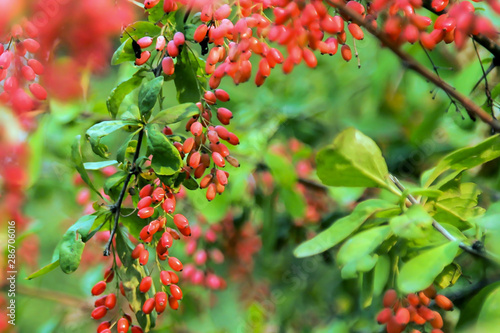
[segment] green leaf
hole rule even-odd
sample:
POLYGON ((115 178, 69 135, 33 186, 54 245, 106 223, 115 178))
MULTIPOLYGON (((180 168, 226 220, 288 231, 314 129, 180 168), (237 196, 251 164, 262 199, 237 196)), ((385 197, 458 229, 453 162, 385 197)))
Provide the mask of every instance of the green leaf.
POLYGON ((401 269, 397 279, 398 288, 404 293, 410 293, 422 290, 428 287, 443 270, 448 265, 452 262, 456 255, 459 247, 459 241, 449 242, 421 253, 404 264, 401 269))
POLYGON ((132 209, 128 208, 121 208, 122 215, 120 218, 120 222, 125 226, 126 226, 129 231, 131 235, 138 239, 139 239, 139 234, 143 227, 150 222, 146 219, 142 219, 138 217, 137 212, 132 209))
POLYGON ((164 80, 162 75, 154 79, 143 84, 140 89, 138 99, 139 100, 138 104, 141 115, 145 116, 146 114, 150 112, 156 103, 159 94, 162 88, 164 80))
POLYGON ((144 314, 142 311, 142 304, 149 298, 154 297, 155 291, 154 284, 152 287, 146 294, 139 291, 138 287, 142 279, 147 275, 149 275, 145 267, 141 266, 138 261, 131 258, 131 252, 135 246, 132 244, 124 227, 119 227, 116 234, 116 252, 123 264, 120 268, 120 278, 123 283, 123 286, 127 300, 129 301, 130 307, 135 314, 140 325, 144 330, 145 332, 149 332, 155 325, 157 315, 155 311, 148 315, 144 314))
POLYGON ((378 258, 377 264, 374 269, 373 292, 375 296, 380 296, 384 291, 390 275, 390 268, 391 262, 388 255, 383 255, 378 258))
POLYGON ((59 260, 57 260, 41 268, 35 272, 26 277, 27 280, 31 280, 38 277, 42 276, 52 271, 58 267, 59 267, 59 260))
POLYGON ((109 195, 114 201, 118 198, 121 191, 121 185, 127 177, 127 172, 123 171, 121 171, 114 174, 107 178, 103 187, 105 194, 109 195))
POLYGON ((287 213, 291 215, 294 218, 299 218, 303 217, 306 211, 306 204, 304 196, 293 189, 284 187, 281 187, 279 191, 281 192, 279 196, 284 205, 287 209, 287 213))
POLYGON ((106 102, 107 107, 109 112, 113 118, 116 118, 119 108, 123 101, 125 97, 139 86, 142 81, 142 77, 138 75, 139 71, 129 79, 121 83, 116 87, 112 90, 106 102))
POLYGON ((79 173, 83 181, 96 193, 102 198, 101 194, 95 187, 91 181, 84 166, 83 161, 81 150, 81 137, 79 134, 75 139, 72 145, 72 160, 74 164, 75 168, 79 173))
POLYGON ((172 175, 180 170, 182 166, 182 160, 178 150, 167 138, 162 132, 152 126, 147 125, 148 146, 153 156, 151 163, 151 166, 157 175, 172 175))
POLYGON ((337 260, 340 265, 343 266, 350 262, 354 262, 373 253, 391 233, 391 230, 389 226, 381 226, 379 227, 375 227, 361 232, 348 239, 341 247, 337 255, 337 260))
MULTIPOLYGON (((479 144, 472 147, 468 147, 457 150, 445 156, 431 172, 426 174, 426 177, 422 179, 422 183, 425 184, 424 187, 428 187, 441 175, 445 172, 451 171, 450 179, 452 179, 465 170, 475 167, 497 158, 500 156, 500 139, 499 134, 492 136, 479 144)), ((443 181, 438 186, 442 185, 443 181)))
POLYGON ((364 273, 362 273, 360 277, 361 281, 360 300, 360 304, 362 308, 366 308, 370 306, 372 303, 374 292, 373 294, 374 288, 374 273, 372 269, 371 271, 364 273))
POLYGON ((167 124, 171 124, 176 123, 183 120, 199 114, 199 110, 197 106, 193 103, 185 103, 160 111, 151 121, 152 123, 167 124))
POLYGON ((183 47, 182 51, 178 58, 177 62, 175 65, 175 74, 174 81, 177 91, 177 98, 179 103, 189 103, 187 102, 195 103, 199 101, 201 93, 199 86, 206 87, 206 79, 203 73, 204 64, 203 61, 194 56, 188 49, 187 47, 183 47), (199 65, 203 63, 203 66, 199 65))
POLYGON ((117 152, 117 160, 121 163, 125 163, 126 160, 132 161, 135 151, 137 147, 137 140, 133 140, 131 139, 135 136, 135 132, 128 137, 120 147, 117 152))
POLYGON ((396 217, 393 217, 390 221, 390 225, 393 233, 399 237, 410 239, 422 238, 426 237, 427 232, 432 229, 432 225, 433 219, 421 205, 412 205, 404 214, 396 217))
POLYGON ((317 173, 322 182, 326 185, 333 186, 358 187, 377 187, 388 188, 386 181, 388 174, 387 166, 379 148, 374 141, 359 131, 353 128, 348 128, 339 134, 335 139, 332 145, 326 147, 319 151, 317 158, 317 173))
POLYGON ((297 176, 293 169, 294 168, 290 168, 290 161, 283 156, 271 153, 267 153, 265 157, 265 163, 269 168, 274 179, 280 186, 289 188, 293 188, 297 180, 297 176))
POLYGON ((63 237, 61 243, 59 247, 59 258, 60 266, 63 272, 67 274, 73 273, 78 267, 80 263, 85 243, 83 242, 81 234, 73 230, 68 230, 63 237))
POLYGON ((131 61, 135 61, 136 57, 134 51, 132 47, 132 40, 131 38, 127 38, 117 49, 114 53, 112 57, 111 64, 113 65, 117 65, 124 62, 131 61))
POLYGON ((87 170, 96 170, 104 168, 110 166, 118 164, 118 161, 114 160, 109 160, 111 161, 90 162, 88 162, 84 163, 84 168, 87 170))
POLYGON ((438 221, 453 225, 460 230, 465 230, 470 228, 474 225, 471 222, 473 218, 483 214, 485 210, 482 208, 477 206, 478 202, 478 197, 481 193, 476 184, 472 183, 466 183, 460 184, 457 178, 457 180, 448 183, 440 189, 444 192, 437 200, 429 201, 426 205, 426 207, 433 207, 433 217, 438 221))
POLYGON ((125 129, 123 130, 129 131, 134 128, 139 128, 139 122, 132 120, 113 120, 111 121, 104 121, 96 124, 87 130, 86 135, 87 139, 88 139, 95 154, 104 158, 107 158, 109 155, 107 146, 101 143, 101 139, 106 136, 120 129, 125 129))
MULTIPOLYGON (((120 40, 122 43, 128 39, 132 36, 136 41, 141 38, 147 36, 153 37, 158 36, 161 32, 161 28, 155 24, 150 22, 144 21, 136 21, 125 28, 120 40)), ((162 12, 164 13, 161 5, 154 7, 159 7, 162 12)))
MULTIPOLYGON (((190 178, 186 178, 182 181, 182 185, 188 189, 191 190, 195 190, 199 188, 199 184, 197 182, 193 177, 188 177, 190 178)), ((181 174, 184 178, 185 176, 181 174)), ((176 187, 175 184, 174 187, 176 187)))
POLYGON ((498 319, 498 309, 496 314, 490 318, 485 318, 485 315, 490 312, 487 308, 483 315, 483 309, 488 303, 488 308, 489 308, 491 303, 487 301, 492 296, 494 302, 498 297, 498 293, 500 289, 500 282, 495 282, 485 287, 471 299, 466 305, 461 313, 459 321, 457 324, 458 329, 470 328, 472 332, 488 332, 488 330, 482 330, 481 327, 476 327, 477 325, 486 324, 493 319, 498 319))
POLYGON ((355 208, 351 214, 340 219, 335 222, 328 228, 317 235, 313 238, 303 243, 296 248, 294 252, 294 256, 301 258, 321 253, 333 247, 338 244, 354 232, 371 216, 377 212, 394 209, 398 207, 384 200, 375 199, 371 199, 360 203, 355 208))

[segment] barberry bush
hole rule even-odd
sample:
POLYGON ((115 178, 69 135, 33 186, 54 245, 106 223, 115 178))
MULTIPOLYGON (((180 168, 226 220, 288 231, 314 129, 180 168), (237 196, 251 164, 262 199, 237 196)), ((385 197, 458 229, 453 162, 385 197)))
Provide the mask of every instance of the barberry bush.
MULTIPOLYGON (((5 6, 0 25, 0 97, 2 116, 0 177, 2 226, 10 220, 17 222, 17 326, 8 323, 8 295, 2 296, 1 330, 53 332, 270 332, 494 332, 498 324, 498 279, 500 259, 498 216, 498 159, 500 151, 496 68, 500 54, 498 31, 500 8, 498 1, 386 0, 365 1, 325 0, 239 0, 53 1, 23 1, 5 6)), ((2 267, 14 259, 6 246, 2 267)))

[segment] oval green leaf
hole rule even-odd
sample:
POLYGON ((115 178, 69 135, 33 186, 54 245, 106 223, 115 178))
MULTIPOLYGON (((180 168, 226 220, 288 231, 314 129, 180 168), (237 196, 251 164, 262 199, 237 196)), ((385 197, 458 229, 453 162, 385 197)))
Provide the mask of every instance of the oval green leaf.
POLYGON ((300 258, 314 255, 325 251, 333 247, 341 242, 355 231, 372 215, 378 212, 397 208, 397 206, 386 201, 377 199, 371 199, 360 203, 355 208, 351 214, 340 219, 335 222, 328 228, 311 239, 303 243, 295 249, 294 254, 295 256, 300 258))
POLYGON ((456 255, 459 247, 459 241, 449 242, 426 251, 411 259, 403 265, 397 279, 397 282, 399 290, 404 293, 410 293, 419 291, 424 289, 431 285, 436 277, 442 272, 444 268, 452 262, 456 255))
POLYGON ((376 187, 389 188, 385 180, 388 175, 388 171, 386 163, 379 148, 374 141, 359 131, 353 128, 348 128, 339 134, 335 139, 332 145, 325 148, 320 151, 317 156, 317 173, 322 182, 326 185, 333 186, 358 187, 376 187))

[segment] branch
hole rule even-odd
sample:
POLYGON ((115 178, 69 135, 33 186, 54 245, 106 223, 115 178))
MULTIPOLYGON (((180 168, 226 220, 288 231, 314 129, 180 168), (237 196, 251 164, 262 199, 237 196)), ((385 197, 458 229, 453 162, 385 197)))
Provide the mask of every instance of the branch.
POLYGON ((105 247, 103 254, 105 256, 110 256, 110 248, 117 229, 121 210, 121 206, 129 183, 131 179, 132 175, 136 174, 137 168, 136 162, 139 156, 141 146, 144 134, 144 126, 140 131, 135 152, 134 155, 132 165, 126 178, 119 196, 115 204, 111 207, 111 211, 115 213, 114 220, 114 225, 111 231, 109 239, 105 247))
MULTIPOLYGON (((463 250, 475 256, 480 257, 489 261, 497 265, 500 265, 500 258, 488 252, 484 251, 479 251, 470 246, 469 246, 462 242, 459 242, 459 247, 463 250)), ((432 226, 446 238, 453 242, 459 240, 456 238, 443 227, 440 223, 433 219, 432 226)), ((391 180, 401 192, 405 192, 405 188, 395 176, 389 175, 391 180)), ((419 203, 410 193, 407 197, 412 205, 418 205, 419 203)))
POLYGON ((464 95, 454 89, 451 86, 421 64, 406 52, 400 49, 399 45, 390 40, 386 34, 376 28, 368 22, 363 19, 363 17, 337 0, 326 0, 327 3, 337 8, 341 15, 350 17, 351 21, 363 27, 371 34, 381 41, 383 45, 390 49, 406 66, 408 68, 416 72, 446 92, 461 104, 470 114, 474 114, 484 122, 490 125, 496 132, 500 132, 500 123, 489 114, 464 95))

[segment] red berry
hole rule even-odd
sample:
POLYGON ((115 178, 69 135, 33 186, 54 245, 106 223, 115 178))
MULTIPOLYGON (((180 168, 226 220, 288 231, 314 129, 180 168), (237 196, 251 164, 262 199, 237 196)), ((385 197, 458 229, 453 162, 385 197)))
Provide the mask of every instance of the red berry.
POLYGON ((167 303, 167 294, 164 292, 157 292, 155 296, 155 308, 157 312, 157 313, 161 313, 165 310, 167 303))
POLYGON ((377 319, 376 319, 379 324, 385 324, 389 321, 392 316, 392 310, 389 308, 385 308, 377 315, 377 319))
POLYGON ((174 35, 173 41, 176 46, 179 46, 184 44, 185 42, 185 37, 183 33, 181 32, 176 32, 174 35))
POLYGON ((152 54, 148 51, 143 51, 141 54, 140 58, 138 58, 135 60, 135 64, 138 66, 140 66, 146 63, 149 59, 151 55, 152 54))
POLYGON ((141 253, 144 249, 144 244, 140 243, 134 248, 134 249, 131 254, 131 255, 133 259, 137 259, 139 258, 141 253))
POLYGON ((143 37, 138 40, 137 41, 137 45, 138 43, 141 48, 146 48, 150 46, 152 43, 153 39, 151 37, 145 36, 147 37, 143 37))
POLYGON ((34 95, 33 96, 39 100, 46 100, 47 96, 47 92, 46 91, 40 84, 36 83, 33 83, 29 85, 30 92, 34 95))
POLYGON ((395 319, 398 324, 405 325, 409 323, 410 319, 410 314, 407 308, 400 308, 397 312, 395 318, 395 319))
POLYGON ((155 298, 150 298, 146 300, 143 305, 142 310, 145 314, 150 314, 153 310, 155 306, 155 298))
POLYGON ((40 45, 37 41, 30 38, 28 38, 23 41, 23 45, 26 49, 27 51, 31 53, 35 53, 39 50, 40 46, 40 45))
POLYGON ((33 69, 29 66, 24 66, 21 68, 21 72, 24 78, 29 81, 33 81, 36 77, 36 75, 33 69))
POLYGON ((230 98, 229 94, 225 91, 221 89, 216 89, 214 92, 216 98, 222 102, 226 102, 230 100, 230 98))
POLYGON ((394 289, 390 289, 386 291, 383 298, 383 306, 389 308, 387 307, 392 307, 396 302, 398 297, 397 294, 397 293, 394 289))
POLYGON ((91 290, 91 292, 93 296, 97 296, 103 293, 106 288, 106 282, 104 281, 100 281, 96 283, 91 290))
POLYGON ((102 322, 97 328, 97 333, 101 333, 105 330, 110 328, 111 326, 111 322, 109 321, 104 321, 106 322, 102 322))
POLYGON ((107 310, 105 306, 99 306, 92 311, 91 316, 93 319, 98 320, 102 318, 107 314, 107 310))
POLYGON ((118 320, 116 328, 118 333, 124 333, 128 332, 129 326, 129 322, 125 317, 124 319, 123 317, 118 320))
MULTIPOLYGON (((157 51, 162 51, 164 48, 166 44, 166 40, 164 36, 158 36, 157 38, 156 45, 155 47, 157 51)), ((171 75, 170 73, 169 75, 171 75)), ((172 63, 173 65, 173 62, 172 63)))
POLYGON ((168 263, 171 268, 176 271, 182 271, 183 267, 183 266, 180 260, 175 257, 171 257, 168 259, 168 263))
POLYGON ((145 249, 141 251, 139 261, 142 266, 146 265, 149 259, 149 251, 145 249))
POLYGON ((151 184, 147 184, 149 185, 146 185, 140 190, 139 195, 140 198, 143 198, 147 196, 151 196, 151 195, 153 191, 153 186, 151 184))
POLYGON ((172 40, 167 43, 167 52, 170 57, 174 58, 178 56, 179 54, 179 50, 177 46, 175 44, 173 40, 172 40))
POLYGON ((436 305, 445 310, 445 311, 449 311, 453 310, 453 305, 452 301, 445 296, 443 295, 437 295, 435 298, 436 305))
POLYGON ((148 292, 152 285, 152 278, 149 276, 147 276, 143 278, 139 286, 139 290, 143 293, 144 293, 148 292))
POLYGON ((116 299, 116 295, 113 293, 108 295, 107 294, 104 305, 105 305, 107 309, 113 309, 115 307, 117 298, 116 299))
POLYGON ((29 59, 27 63, 34 71, 36 74, 40 75, 44 73, 44 67, 38 60, 34 59, 29 59))
POLYGON ((169 276, 170 274, 170 279, 171 283, 176 284, 179 282, 179 278, 177 274, 176 273, 172 271, 168 271, 169 276))
POLYGON ((178 229, 182 229, 188 226, 189 223, 187 219, 184 215, 180 214, 176 214, 173 219, 174 220, 174 224, 176 225, 178 229))
POLYGON ((165 196, 165 191, 162 187, 158 187, 153 191, 152 196, 152 197, 155 202, 159 202, 163 200, 165 196))
POLYGON ((168 298, 168 302, 171 309, 176 310, 179 308, 179 304, 177 299, 172 296, 169 296, 168 298))
POLYGON ((141 327, 137 326, 135 326, 133 325, 131 329, 131 333, 144 333, 144 332, 141 327))
POLYGON ((135 326, 133 325, 131 329, 131 333, 144 333, 144 332, 141 327, 137 326, 135 326))
POLYGON ((154 213, 155 209, 152 207, 146 207, 139 210, 138 215, 141 219, 145 219, 151 217, 154 213))
POLYGON ((171 281, 170 275, 168 271, 161 271, 160 274, 160 279, 162 283, 162 284, 166 285, 170 285, 171 281))
POLYGON ((148 207, 153 203, 153 199, 151 196, 147 196, 138 201, 137 208, 140 210, 146 207, 148 207))
POLYGON ((175 284, 171 284, 170 286, 170 290, 171 294, 174 298, 178 300, 182 299, 183 295, 181 288, 175 284))
POLYGON ((165 75, 173 75, 175 71, 175 67, 174 62, 172 57, 167 57, 169 56, 165 57, 164 57, 162 61, 162 69, 165 75))

